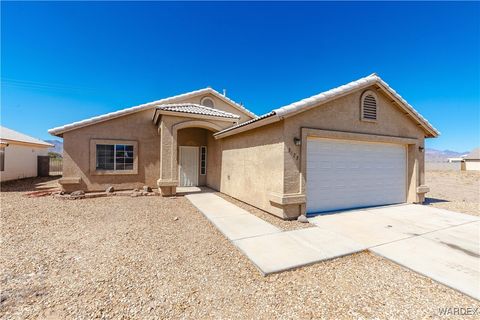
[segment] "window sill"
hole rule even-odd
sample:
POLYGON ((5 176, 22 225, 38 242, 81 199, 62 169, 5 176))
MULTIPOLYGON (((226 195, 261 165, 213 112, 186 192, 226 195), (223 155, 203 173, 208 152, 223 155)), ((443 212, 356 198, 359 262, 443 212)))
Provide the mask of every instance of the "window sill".
POLYGON ((136 175, 139 173, 135 170, 96 170, 92 172, 92 175, 136 175))

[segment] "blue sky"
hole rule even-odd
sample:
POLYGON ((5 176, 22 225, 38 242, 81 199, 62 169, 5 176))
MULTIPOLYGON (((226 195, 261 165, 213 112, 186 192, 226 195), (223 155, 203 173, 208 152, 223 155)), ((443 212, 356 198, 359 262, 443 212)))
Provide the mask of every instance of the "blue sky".
POLYGON ((465 151, 479 145, 480 133, 480 7, 479 3, 253 3, 172 3, 150 2, 143 3, 1 2, 1 124, 45 140, 53 138, 46 132, 49 128, 172 95, 209 86, 220 91, 226 87, 228 96, 259 114, 367 75, 376 72, 442 132, 441 138, 427 141, 427 147, 465 151))

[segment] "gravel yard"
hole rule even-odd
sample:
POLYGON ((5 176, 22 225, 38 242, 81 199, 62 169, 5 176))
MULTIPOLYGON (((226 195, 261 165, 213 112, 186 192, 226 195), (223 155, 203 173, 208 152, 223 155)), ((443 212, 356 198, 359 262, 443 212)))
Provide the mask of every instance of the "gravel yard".
POLYGON ((295 220, 290 221, 286 221, 264 211, 254 207, 220 192, 216 192, 215 194, 220 197, 232 203, 241 208, 258 217, 279 228, 287 231, 300 229, 305 228, 313 227, 314 225, 307 223, 302 223, 295 220))
POLYGON ((46 318, 135 318, 142 319, 165 318, 187 318, 191 319, 212 318, 238 319, 243 318, 411 318, 438 318, 438 308, 479 306, 476 301, 386 260, 366 252, 316 264, 296 270, 265 277, 192 206, 186 198, 136 197, 113 197, 77 200, 61 200, 50 197, 28 198, 23 194, 42 180, 31 179, 2 185, 1 200, 1 253, 0 261, 1 283, 0 316, 5 319, 46 318))
POLYGON ((425 171, 425 176, 426 184, 430 187, 430 191, 427 195, 426 203, 435 207, 473 215, 480 216, 480 172, 471 171, 433 170, 425 171))

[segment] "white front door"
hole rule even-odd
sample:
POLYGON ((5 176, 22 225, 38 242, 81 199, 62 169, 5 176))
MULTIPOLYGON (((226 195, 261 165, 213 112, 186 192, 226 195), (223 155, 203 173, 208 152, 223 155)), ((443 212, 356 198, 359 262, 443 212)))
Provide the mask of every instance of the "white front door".
POLYGON ((406 202, 406 145, 397 144, 377 143, 343 140, 336 140, 309 138, 307 142, 307 213, 314 213, 354 208, 392 204, 406 202))
POLYGON ((199 147, 179 146, 179 182, 181 187, 198 186, 198 178, 199 156, 199 147))

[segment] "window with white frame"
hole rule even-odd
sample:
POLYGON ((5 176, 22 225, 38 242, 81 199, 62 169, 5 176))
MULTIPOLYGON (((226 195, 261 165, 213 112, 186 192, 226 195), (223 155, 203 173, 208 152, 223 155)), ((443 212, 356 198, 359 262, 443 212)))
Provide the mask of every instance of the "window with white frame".
POLYGON ((96 170, 119 171, 134 170, 134 146, 129 144, 96 144, 96 170))
POLYGON ((204 97, 201 101, 201 105, 202 105, 206 107, 213 108, 215 107, 213 99, 212 99, 208 97, 204 97))
POLYGON ((200 152, 200 161, 201 159, 200 168, 200 174, 202 175, 206 175, 206 165, 207 161, 206 157, 207 155, 207 148, 206 146, 202 146, 200 152))

